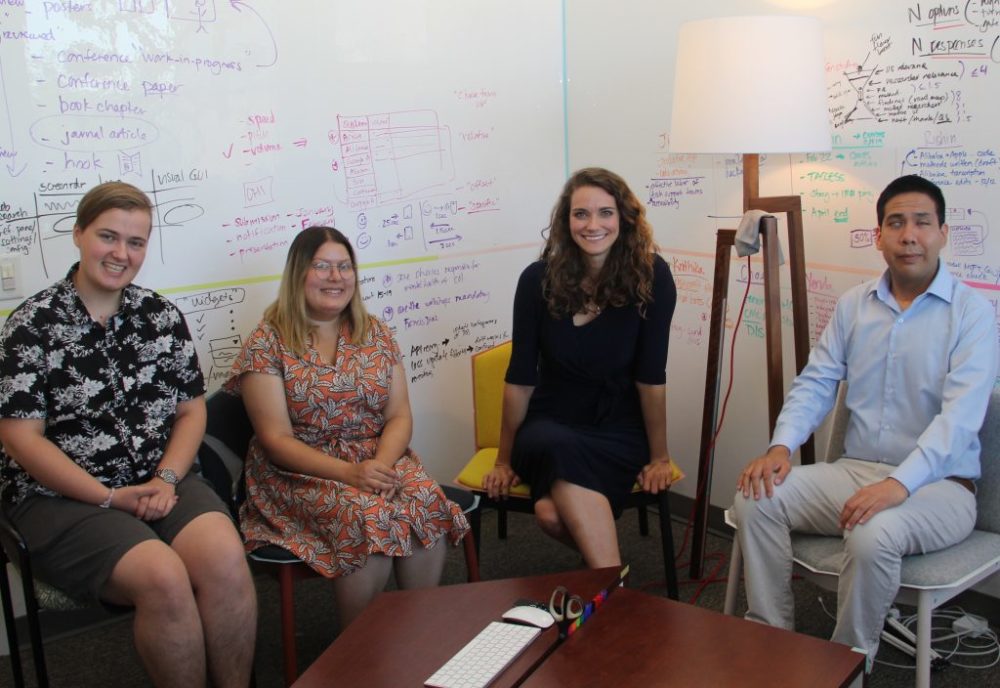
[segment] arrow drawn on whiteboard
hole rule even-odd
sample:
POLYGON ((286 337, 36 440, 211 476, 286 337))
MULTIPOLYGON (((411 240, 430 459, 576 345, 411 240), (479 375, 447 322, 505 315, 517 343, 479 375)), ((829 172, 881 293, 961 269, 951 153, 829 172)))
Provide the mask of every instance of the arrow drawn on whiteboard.
POLYGON ((6 89, 6 83, 3 70, 2 60, 0 60, 0 96, 3 100, 3 106, 7 124, 8 134, 9 149, 0 145, 0 157, 8 158, 11 160, 5 164, 9 176, 14 177, 19 176, 27 167, 26 162, 18 170, 16 160, 18 152, 13 149, 14 143, 14 137, 13 126, 6 89))
POLYGON ((443 243, 462 240, 462 235, 456 234, 456 235, 448 237, 433 239, 428 240, 428 243, 434 244, 435 243, 443 243))
POLYGON ((267 32, 270 39, 273 50, 273 58, 271 62, 266 64, 257 64, 256 67, 268 67, 272 66, 277 62, 278 56, 277 44, 271 31, 267 23, 261 15, 248 4, 240 0, 230 0, 230 6, 238 12, 242 12, 242 7, 255 15, 260 21, 267 32))

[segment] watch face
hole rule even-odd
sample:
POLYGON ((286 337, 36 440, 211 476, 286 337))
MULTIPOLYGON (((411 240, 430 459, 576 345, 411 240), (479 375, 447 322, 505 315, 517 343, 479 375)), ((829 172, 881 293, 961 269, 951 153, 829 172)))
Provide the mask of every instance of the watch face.
POLYGON ((179 480, 175 472, 170 469, 158 469, 154 472, 154 476, 159 478, 165 482, 172 485, 178 484, 179 480))

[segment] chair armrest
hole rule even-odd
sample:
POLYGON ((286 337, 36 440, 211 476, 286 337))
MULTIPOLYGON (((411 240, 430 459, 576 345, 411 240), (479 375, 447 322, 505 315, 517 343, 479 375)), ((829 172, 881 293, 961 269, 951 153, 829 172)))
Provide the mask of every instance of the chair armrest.
POLYGON ((206 434, 199 449, 198 456, 198 462, 201 468, 202 475, 210 482, 217 493, 229 507, 235 519, 238 512, 241 490, 242 473, 244 465, 242 460, 238 457, 220 440, 211 435, 206 434))

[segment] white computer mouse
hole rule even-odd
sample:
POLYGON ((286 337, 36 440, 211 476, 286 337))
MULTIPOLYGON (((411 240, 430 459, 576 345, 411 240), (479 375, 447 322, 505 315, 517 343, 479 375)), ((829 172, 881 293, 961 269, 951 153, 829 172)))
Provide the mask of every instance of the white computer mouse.
POLYGON ((514 607, 503 613, 502 618, 506 620, 522 623, 541 628, 547 628, 555 622, 552 616, 548 611, 537 607, 524 605, 514 607))

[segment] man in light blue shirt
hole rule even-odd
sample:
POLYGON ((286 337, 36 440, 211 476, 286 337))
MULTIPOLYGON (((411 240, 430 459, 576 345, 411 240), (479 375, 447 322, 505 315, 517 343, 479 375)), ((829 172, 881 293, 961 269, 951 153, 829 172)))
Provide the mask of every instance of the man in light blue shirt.
POLYGON ((791 530, 844 537, 845 554, 838 587, 838 616, 832 640, 866 650, 871 661, 876 653, 884 619, 898 590, 902 556, 937 550, 963 540, 972 531, 976 517, 974 480, 980 476, 980 445, 977 437, 997 374, 998 344, 994 310, 983 297, 951 275, 938 257, 948 238, 943 193, 934 183, 911 174, 892 181, 877 200, 877 245, 888 266, 881 278, 848 290, 840 299, 831 320, 787 396, 767 453, 752 460, 740 475, 733 509, 745 562, 749 619, 792 630, 794 612, 791 589, 791 530), (847 380, 846 406, 851 412, 845 439, 845 457, 831 463, 792 467, 790 458, 832 409, 841 380, 847 380))

